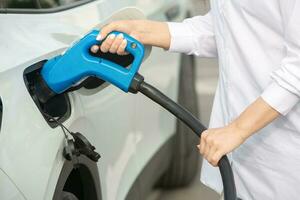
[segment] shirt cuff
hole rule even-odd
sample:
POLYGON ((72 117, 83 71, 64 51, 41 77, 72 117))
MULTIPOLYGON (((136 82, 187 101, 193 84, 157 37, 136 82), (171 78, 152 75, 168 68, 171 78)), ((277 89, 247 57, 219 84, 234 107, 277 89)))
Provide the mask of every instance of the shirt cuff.
POLYGON ((273 82, 265 89, 261 96, 263 99, 265 101, 273 108, 279 112, 280 114, 285 115, 299 102, 299 97, 295 94, 280 86, 278 83, 274 82, 273 82))
POLYGON ((167 22, 168 26, 171 37, 170 48, 167 50, 171 52, 176 52, 189 54, 192 51, 194 43, 193 40, 193 35, 188 31, 189 29, 187 25, 187 24, 180 22, 182 23, 176 22, 167 22))

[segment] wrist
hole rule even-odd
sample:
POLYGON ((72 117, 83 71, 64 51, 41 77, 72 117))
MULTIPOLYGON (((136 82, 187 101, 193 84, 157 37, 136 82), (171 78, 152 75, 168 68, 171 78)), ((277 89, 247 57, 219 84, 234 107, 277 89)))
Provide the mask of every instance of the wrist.
POLYGON ((148 45, 160 47, 165 49, 169 49, 170 45, 170 36, 169 29, 167 23, 163 22, 153 21, 148 21, 144 24, 146 25, 145 29, 147 29, 145 31, 141 31, 142 35, 141 36, 143 44, 148 45))
POLYGON ((237 120, 236 120, 232 122, 227 126, 229 126, 233 133, 234 134, 238 134, 244 142, 250 135, 251 137, 252 133, 251 129, 249 129, 249 128, 245 126, 237 120))

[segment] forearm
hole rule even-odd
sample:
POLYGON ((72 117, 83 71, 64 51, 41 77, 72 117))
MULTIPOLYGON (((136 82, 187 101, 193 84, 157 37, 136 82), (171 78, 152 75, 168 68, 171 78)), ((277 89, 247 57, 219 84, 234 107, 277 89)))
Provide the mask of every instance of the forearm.
POLYGON ((143 44, 160 47, 165 49, 169 49, 170 45, 170 34, 168 26, 166 22, 162 22, 146 20, 145 22, 144 29, 139 31, 141 35, 140 36, 141 41, 143 44))
POLYGON ((238 132, 241 133, 243 138, 246 139, 264 127, 277 118, 280 114, 279 112, 278 112, 268 104, 260 97, 254 102, 249 106, 247 107, 245 111, 241 113, 242 114, 229 125, 232 126, 240 130, 242 130, 238 132))

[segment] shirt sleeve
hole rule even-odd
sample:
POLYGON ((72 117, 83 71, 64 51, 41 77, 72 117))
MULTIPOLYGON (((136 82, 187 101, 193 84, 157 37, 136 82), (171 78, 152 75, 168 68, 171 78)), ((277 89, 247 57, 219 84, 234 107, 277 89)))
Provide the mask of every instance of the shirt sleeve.
POLYGON ((171 36, 171 41, 169 51, 173 52, 177 52, 184 53, 191 55, 191 54, 202 57, 217 57, 217 48, 216 44, 213 24, 213 20, 210 11, 206 15, 202 16, 198 16, 191 18, 186 19, 182 22, 178 23, 179 22, 168 22, 168 25, 171 36))
POLYGON ((300 0, 280 0, 280 5, 282 17, 284 44, 284 50, 286 51, 286 55, 282 60, 280 68, 274 71, 271 75, 272 79, 272 83, 266 88, 261 97, 271 106, 279 112, 284 115, 288 113, 295 105, 299 103, 300 99, 300 0))

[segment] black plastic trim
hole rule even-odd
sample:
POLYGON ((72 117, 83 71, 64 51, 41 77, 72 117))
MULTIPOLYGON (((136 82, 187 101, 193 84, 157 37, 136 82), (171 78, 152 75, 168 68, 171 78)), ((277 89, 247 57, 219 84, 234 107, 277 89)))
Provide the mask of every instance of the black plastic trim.
POLYGON ((101 187, 100 182, 100 178, 97 166, 97 164, 82 154, 79 158, 78 156, 76 163, 66 160, 60 173, 53 197, 53 200, 61 200, 61 195, 63 191, 74 193, 81 193, 84 197, 79 200, 102 200, 101 187), (75 180, 69 179, 71 174, 75 172, 79 174, 81 183, 79 183, 75 180), (70 191, 73 186, 76 191, 70 191), (79 185, 73 185, 75 184, 81 184, 79 185))

